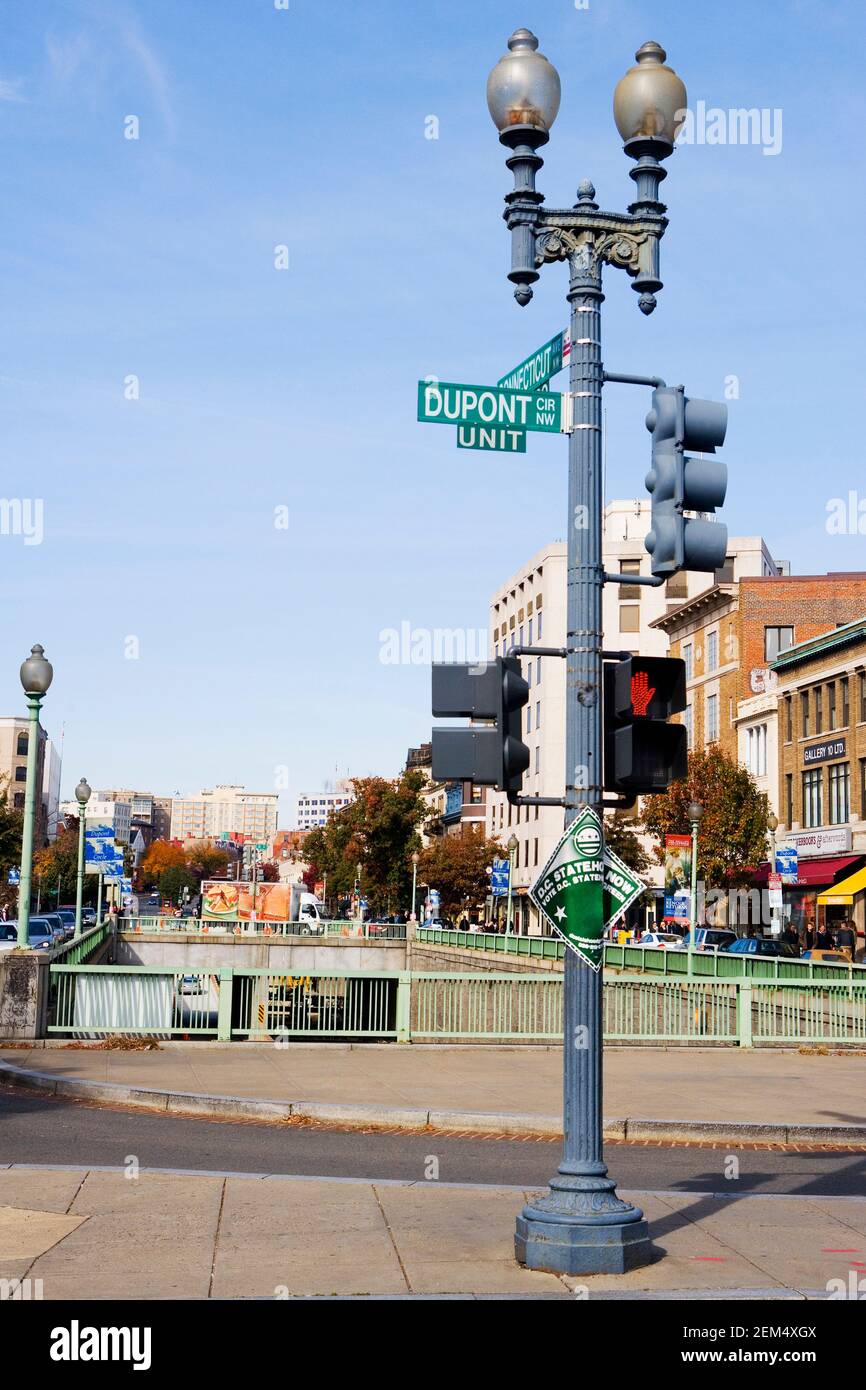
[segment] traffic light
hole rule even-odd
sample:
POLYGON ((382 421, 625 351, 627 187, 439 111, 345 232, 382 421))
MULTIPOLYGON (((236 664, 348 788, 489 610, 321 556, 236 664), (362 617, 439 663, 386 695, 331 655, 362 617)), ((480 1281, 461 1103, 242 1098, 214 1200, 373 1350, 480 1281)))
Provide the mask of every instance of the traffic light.
POLYGON ((432 668, 432 712, 435 717, 463 717, 492 722, 478 727, 434 729, 432 737, 432 777, 437 781, 470 780, 480 785, 490 785, 506 791, 519 791, 530 760, 529 748, 522 742, 521 710, 529 699, 529 685, 522 677, 519 659, 515 657, 499 657, 485 664, 435 663, 432 668))
POLYGON ((682 570, 711 572, 723 565, 727 547, 727 528, 722 523, 684 516, 684 512, 712 512, 724 502, 727 488, 727 465, 717 460, 688 457, 687 448, 712 453, 724 442, 727 425, 727 407, 722 403, 687 398, 682 386, 657 388, 653 391, 652 406, 646 418, 646 426, 652 435, 652 464, 645 483, 651 495, 651 527, 644 544, 652 559, 651 570, 655 576, 668 577, 682 570))
POLYGON ((668 723, 670 716, 686 709, 685 663, 680 659, 633 656, 604 666, 604 788, 631 796, 664 791, 671 782, 687 774, 687 731, 685 725, 668 723))

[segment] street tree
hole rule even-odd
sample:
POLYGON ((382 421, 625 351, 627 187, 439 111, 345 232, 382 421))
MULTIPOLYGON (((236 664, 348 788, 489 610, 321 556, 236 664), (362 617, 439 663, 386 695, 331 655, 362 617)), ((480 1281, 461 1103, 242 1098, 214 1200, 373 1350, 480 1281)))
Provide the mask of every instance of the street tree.
POLYGON ((630 822, 621 812, 616 812, 605 817, 604 842, 627 866, 642 875, 649 869, 651 861, 634 827, 634 822, 630 822))
MULTIPOLYGON (((52 843, 36 851, 33 860, 33 871, 34 885, 39 892, 45 908, 50 900, 54 904, 75 902, 77 883, 79 834, 77 817, 68 817, 52 843)), ((93 874, 84 874, 84 902, 96 902, 97 876, 93 874)))
POLYGON ((170 868, 186 867, 186 859, 184 851, 181 846, 164 839, 156 839, 147 848, 140 862, 139 876, 143 885, 158 884, 161 874, 170 868))
POLYGON ((656 841, 654 852, 659 863, 664 863, 666 834, 690 834, 689 804, 697 801, 702 808, 698 840, 698 876, 707 887, 734 888, 748 883, 755 866, 767 857, 767 841, 770 806, 766 795, 759 790, 748 771, 715 744, 705 749, 696 749, 689 752, 687 777, 671 784, 666 792, 645 799, 642 817, 644 828, 656 841))
POLYGON ((482 831, 468 828, 462 834, 437 836, 419 855, 418 878, 439 891, 443 911, 450 916, 484 907, 486 897, 490 890, 490 878, 488 872, 494 860, 507 858, 507 852, 498 841, 487 839, 482 831))
POLYGON ((428 810, 420 794, 425 781, 422 773, 412 770, 393 780, 375 777, 353 779, 354 800, 330 815, 324 827, 317 827, 304 838, 303 855, 309 866, 304 881, 315 883, 327 875, 329 894, 345 897, 351 894, 356 880, 356 865, 361 864, 361 888, 373 911, 394 910, 408 902, 411 892, 411 854, 419 845, 418 829, 428 810))
POLYGON ((200 884, 203 879, 209 879, 217 875, 223 876, 230 859, 229 852, 213 845, 206 839, 192 843, 185 847, 184 852, 186 866, 200 884))
POLYGON ((8 884, 9 870, 20 867, 23 818, 22 812, 11 805, 9 796, 8 779, 0 779, 0 906, 14 910, 17 903, 18 886, 8 884))
POLYGON ((184 865, 173 865, 163 870, 158 879, 158 887, 161 894, 179 905, 182 899, 184 889, 188 889, 191 896, 197 893, 199 884, 194 873, 184 865))

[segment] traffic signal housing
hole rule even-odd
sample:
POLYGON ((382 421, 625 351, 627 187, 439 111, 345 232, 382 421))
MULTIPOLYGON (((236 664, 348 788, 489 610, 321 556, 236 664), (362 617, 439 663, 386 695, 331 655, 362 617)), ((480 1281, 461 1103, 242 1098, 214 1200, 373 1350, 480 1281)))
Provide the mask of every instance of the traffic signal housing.
POLYGON ((710 572, 723 566, 727 547, 727 527, 717 521, 685 516, 685 512, 713 512, 724 503, 727 487, 727 466, 718 460, 688 457, 687 448, 712 453, 724 442, 727 426, 727 408, 723 403, 687 398, 683 386, 655 388, 650 409, 645 424, 652 436, 652 463, 645 482, 651 497, 651 526, 644 543, 652 559, 651 570, 656 577, 668 577, 682 570, 710 572))
POLYGON ((434 717, 462 717, 489 722, 466 727, 434 729, 432 736, 432 776, 436 781, 470 780, 480 785, 492 785, 503 791, 519 792, 530 761, 529 749, 522 740, 521 710, 529 701, 529 685, 522 677, 519 658, 515 657, 498 657, 487 663, 439 663, 432 666, 432 712, 434 717))
POLYGON ((634 656, 604 665, 604 785, 606 790, 619 792, 630 797, 662 791, 687 773, 687 731, 685 725, 668 723, 669 717, 687 708, 685 664, 681 659, 634 656))

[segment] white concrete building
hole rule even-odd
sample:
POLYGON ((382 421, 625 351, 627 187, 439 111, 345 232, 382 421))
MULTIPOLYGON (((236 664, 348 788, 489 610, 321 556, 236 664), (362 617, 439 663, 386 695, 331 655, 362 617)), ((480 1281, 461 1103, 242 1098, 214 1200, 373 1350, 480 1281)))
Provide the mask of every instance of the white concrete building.
POLYGON ((342 780, 337 782, 335 791, 321 791, 314 794, 301 793, 298 798, 297 828, 303 830, 325 825, 329 814, 349 804, 355 798, 351 780, 342 780))
POLYGON ((250 793, 243 785, 221 784, 190 796, 172 798, 171 838, 181 840, 211 838, 225 832, 240 835, 257 842, 270 842, 276 833, 279 793, 250 793))
MULTIPOLYGON (((114 840, 121 844, 128 844, 130 839, 131 811, 130 803, 117 800, 102 800, 92 795, 86 806, 86 824, 95 826, 102 824, 111 826, 114 840)), ((80 812, 79 802, 74 799, 60 804, 60 819, 64 822, 67 815, 78 819, 80 812)))
POLYGON ((56 839, 60 823, 60 790, 62 767, 62 759, 60 751, 51 739, 47 738, 45 742, 43 765, 42 799, 45 834, 50 843, 56 839))
MULTIPOLYGON (((665 633, 649 625, 671 609, 727 578, 778 573, 780 569, 761 537, 730 538, 724 567, 714 574, 679 574, 660 587, 605 585, 603 592, 603 644, 606 650, 665 656, 668 645, 665 633)), ((566 544, 558 540, 547 545, 504 581, 491 598, 489 619, 491 655, 505 655, 511 644, 566 646, 566 544)), ((530 765, 522 787, 526 795, 563 796, 564 787, 565 739, 565 660, 554 658, 522 658, 523 673, 532 688, 525 712, 524 739, 530 749, 530 765)), ((557 807, 511 807, 504 793, 488 791, 487 833, 505 845, 513 833, 519 843, 515 858, 515 928, 524 931, 540 931, 537 914, 525 895, 553 850, 563 829, 563 811, 557 807)), ((651 575, 651 559, 643 544, 652 517, 650 502, 636 499, 610 501, 604 513, 603 561, 606 572, 651 575)), ((767 744, 768 778, 773 757, 767 744)))

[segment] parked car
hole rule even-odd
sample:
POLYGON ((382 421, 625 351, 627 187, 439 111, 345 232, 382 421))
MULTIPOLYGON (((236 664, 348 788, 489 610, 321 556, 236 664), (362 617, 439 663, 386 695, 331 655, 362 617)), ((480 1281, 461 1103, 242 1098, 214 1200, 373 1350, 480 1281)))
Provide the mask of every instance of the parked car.
POLYGON ((88 906, 82 907, 82 927, 88 927, 96 925, 97 917, 95 908, 88 906))
POLYGON ((11 950, 17 946, 17 923, 6 921, 0 923, 0 951, 11 950))
POLYGON ((636 944, 640 946, 649 946, 663 948, 678 948, 681 944, 681 939, 677 934, 655 931, 646 931, 637 938, 636 944))
POLYGON ((76 914, 74 908, 58 907, 51 916, 56 916, 60 918, 66 928, 66 933, 67 939, 71 939, 74 935, 75 929, 75 918, 76 914))
POLYGON ((803 951, 801 959, 816 963, 825 963, 847 965, 851 964, 850 956, 839 950, 833 950, 816 948, 803 951))
MULTIPOLYGON (((58 942, 58 937, 56 932, 45 918, 39 917, 30 917, 28 935, 30 949, 53 949, 58 942)), ((17 943, 18 924, 16 920, 0 923, 6 940, 1 943, 4 949, 12 949, 17 943)))
POLYGON ((727 954, 749 955, 765 957, 782 957, 799 959, 799 952, 796 947, 789 943, 771 939, 745 937, 736 939, 726 950, 727 954))
POLYGON ((67 925, 59 914, 55 912, 41 914, 41 920, 47 922, 55 936, 58 944, 60 944, 68 939, 67 929, 67 925))
MULTIPOLYGON (((729 928, 696 928, 694 950, 728 950, 738 939, 736 932, 729 928)), ((683 948, 688 949, 691 932, 686 931, 679 943, 683 948)))

